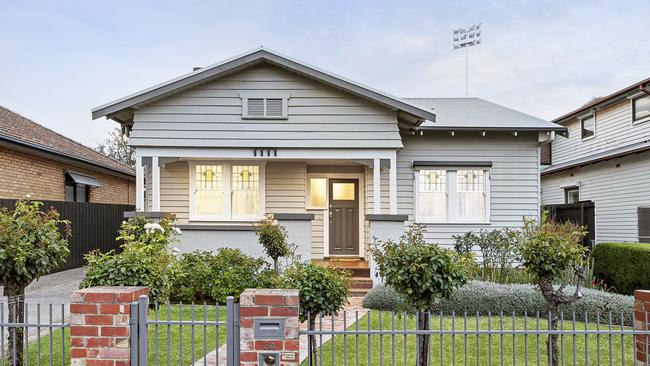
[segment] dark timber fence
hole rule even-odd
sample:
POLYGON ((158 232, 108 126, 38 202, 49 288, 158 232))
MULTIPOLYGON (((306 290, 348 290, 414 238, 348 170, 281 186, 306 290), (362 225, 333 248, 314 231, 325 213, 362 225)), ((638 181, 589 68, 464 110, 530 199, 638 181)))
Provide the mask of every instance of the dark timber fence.
MULTIPOLYGON (((62 219, 69 220, 71 225, 72 234, 69 240, 70 256, 67 262, 58 271, 80 267, 84 265, 83 255, 95 249, 104 252, 119 248, 119 244, 115 239, 125 211, 132 211, 136 208, 132 205, 75 202, 54 201, 39 200, 44 203, 43 209, 55 208, 60 214, 62 219)), ((10 199, 0 199, 0 207, 14 208, 16 200, 10 199)))
POLYGON ((546 205, 542 207, 549 212, 550 218, 560 222, 566 222, 568 221, 587 227, 587 234, 583 240, 583 244, 590 247, 594 244, 595 238, 595 203, 591 201, 585 201, 571 204, 562 204, 546 205))

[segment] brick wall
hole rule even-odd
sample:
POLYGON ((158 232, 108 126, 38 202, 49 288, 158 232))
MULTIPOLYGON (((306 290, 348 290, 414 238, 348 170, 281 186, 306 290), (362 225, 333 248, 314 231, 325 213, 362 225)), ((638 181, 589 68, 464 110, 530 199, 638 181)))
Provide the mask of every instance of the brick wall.
MULTIPOLYGON (((634 313, 635 315, 635 329, 642 331, 650 331, 650 291, 636 290, 634 295, 635 299, 634 313)), ((650 362, 650 337, 649 335, 636 335, 635 339, 637 366, 648 365, 650 362)))
POLYGON ((23 198, 29 194, 34 199, 65 201, 65 171, 68 170, 92 176, 99 180, 102 186, 90 190, 90 202, 124 204, 135 204, 135 181, 128 180, 97 172, 81 167, 46 159, 36 156, 0 147, 0 198, 8 198, 12 199, 23 198))

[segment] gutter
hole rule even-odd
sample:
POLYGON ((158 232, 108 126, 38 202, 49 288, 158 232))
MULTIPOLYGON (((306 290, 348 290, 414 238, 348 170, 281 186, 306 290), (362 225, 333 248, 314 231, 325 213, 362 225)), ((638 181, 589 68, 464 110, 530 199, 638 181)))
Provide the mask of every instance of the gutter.
MULTIPOLYGON (((82 158, 71 156, 49 148, 30 143, 4 136, 0 136, 0 144, 2 144, 3 139, 9 146, 17 145, 25 150, 34 150, 44 155, 50 154, 68 160, 79 162, 90 165, 96 169, 107 173, 116 176, 129 179, 135 179, 135 174, 131 174, 126 172, 110 168, 82 158)), ((29 153, 34 151, 26 151, 29 153)))

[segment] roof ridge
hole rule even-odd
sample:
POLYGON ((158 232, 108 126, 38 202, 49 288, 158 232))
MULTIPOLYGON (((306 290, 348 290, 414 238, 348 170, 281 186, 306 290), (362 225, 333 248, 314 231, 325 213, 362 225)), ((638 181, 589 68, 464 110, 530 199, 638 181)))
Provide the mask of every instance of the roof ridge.
MULTIPOLYGON (((133 168, 129 166, 118 160, 101 153, 93 148, 81 143, 62 134, 26 116, 2 105, 0 105, 0 108, 5 110, 10 113, 15 115, 24 120, 48 131, 64 139, 97 155, 110 160, 116 163, 121 165, 125 168, 133 170, 133 168)), ((51 151, 51 147, 38 143, 31 142, 33 144, 42 147, 51 151)))

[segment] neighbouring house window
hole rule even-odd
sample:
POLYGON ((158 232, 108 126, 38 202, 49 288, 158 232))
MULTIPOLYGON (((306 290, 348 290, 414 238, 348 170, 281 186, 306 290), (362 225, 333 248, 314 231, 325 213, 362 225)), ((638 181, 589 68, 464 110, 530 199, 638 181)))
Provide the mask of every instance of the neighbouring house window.
POLYGON ((488 213, 489 208, 488 181, 489 171, 481 169, 461 169, 455 170, 428 169, 416 171, 416 221, 427 223, 462 222, 489 222, 488 213))
POLYGON ((259 119, 286 119, 288 114, 288 109, 287 105, 288 101, 288 96, 278 97, 262 97, 242 96, 242 118, 259 119))
POLYGON ((65 175, 65 200, 71 202, 89 202, 90 191, 92 187, 99 187, 100 183, 96 178, 77 173, 67 172, 65 175))
POLYGON ((309 208, 316 209, 323 209, 327 208, 327 178, 311 178, 309 182, 309 208))
POLYGON ((581 119, 581 138, 584 140, 589 139, 594 137, 596 132, 596 119, 595 115, 592 115, 581 119))
POLYGON ((192 193, 191 200, 192 219, 223 220, 258 220, 263 214, 263 166, 257 165, 245 165, 225 163, 219 164, 206 164, 198 163, 193 165, 193 180, 191 184, 192 193))
POLYGON ((565 203, 569 204, 574 203, 576 203, 580 201, 579 194, 579 187, 567 187, 569 188, 565 188, 565 203))
POLYGON ((650 117, 650 96, 645 96, 643 97, 639 97, 632 100, 633 116, 633 121, 638 121, 650 117))
POLYGON ((541 145, 540 150, 540 161, 541 165, 552 165, 552 143, 548 142, 550 143, 545 143, 541 145))

